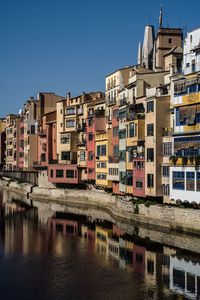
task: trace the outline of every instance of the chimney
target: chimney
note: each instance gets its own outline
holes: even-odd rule
[[[67,100],[69,100],[71,96],[71,93],[69,92],[68,91],[66,96]]]

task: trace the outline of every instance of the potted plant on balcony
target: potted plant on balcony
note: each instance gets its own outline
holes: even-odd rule
[[[186,156],[183,156],[182,159],[182,164],[183,166],[187,165],[188,159]]]
[[[200,156],[199,155],[195,157],[195,167],[199,167],[200,163]]]
[[[189,160],[192,165],[194,162],[194,156],[190,155],[192,156],[189,156]]]
[[[176,164],[176,163],[178,159],[179,158],[174,155],[173,154],[170,158],[170,159],[175,166]]]

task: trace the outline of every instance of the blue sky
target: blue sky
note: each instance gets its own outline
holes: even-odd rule
[[[60,95],[65,95],[67,91],[71,91],[72,95],[76,95],[84,91],[104,90],[104,81],[105,75],[118,68],[136,63],[138,42],[143,39],[144,26],[152,23],[157,29],[160,6],[160,1],[154,0],[150,1],[146,0],[135,1],[131,0],[32,0],[0,0],[0,76],[1,104],[0,117],[10,112],[16,113],[30,96],[36,96],[39,91],[55,92]],[[199,12],[200,8],[200,1],[188,0],[165,0],[163,4],[164,15],[163,20],[164,26],[185,27],[189,30],[200,26]]]

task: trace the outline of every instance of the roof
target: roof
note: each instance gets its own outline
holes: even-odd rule
[[[134,68],[135,65],[130,65],[132,66],[128,66],[120,68],[112,72],[105,76],[108,77],[115,73],[119,71],[122,71],[128,69]]]
[[[172,54],[183,54],[183,48],[175,46],[172,48],[163,55],[164,57],[169,55]]]

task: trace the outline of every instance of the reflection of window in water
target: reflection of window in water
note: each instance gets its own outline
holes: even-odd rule
[[[154,261],[153,261],[149,259],[147,261],[147,272],[153,274],[154,274]]]
[[[186,275],[187,281],[187,291],[189,291],[191,293],[195,293],[195,276],[191,274],[187,273],[187,277]]]
[[[164,255],[163,258],[163,265],[166,266],[170,266],[170,256],[168,255]]]
[[[175,269],[173,269],[173,273],[174,285],[178,285],[176,286],[183,288],[181,289],[185,289],[185,273],[182,271]]]
[[[142,263],[143,261],[143,255],[138,253],[136,255],[136,260],[138,263]]]
[[[97,233],[97,238],[103,241],[106,241],[106,237],[103,235],[99,233]]]

